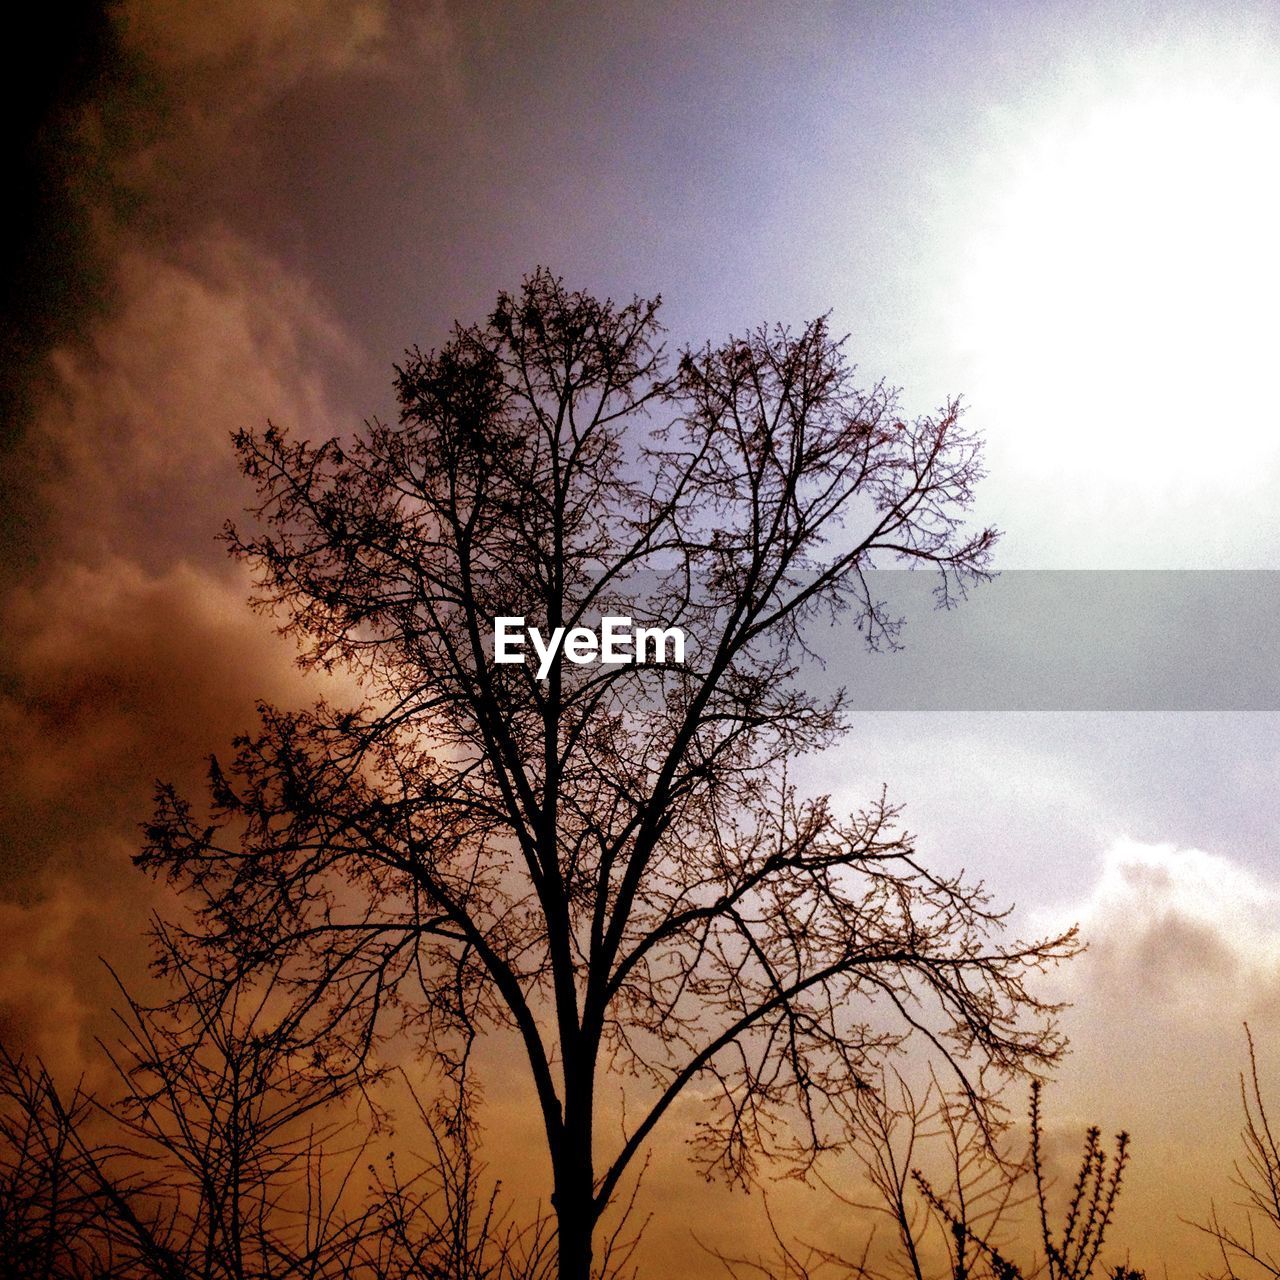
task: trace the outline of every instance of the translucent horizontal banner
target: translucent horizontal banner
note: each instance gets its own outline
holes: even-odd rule
[[[811,687],[845,685],[852,708],[866,710],[959,710],[1280,711],[1280,571],[1008,571],[974,589],[953,609],[937,609],[932,593],[938,578],[924,571],[878,571],[867,575],[873,599],[883,601],[889,616],[904,618],[898,649],[869,652],[847,613],[831,625],[814,619],[806,629],[804,638],[826,663],[826,671],[810,670],[803,677]]]

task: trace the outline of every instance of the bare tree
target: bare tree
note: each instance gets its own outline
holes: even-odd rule
[[[800,1167],[845,1138],[849,1108],[874,1064],[915,1032],[947,1055],[980,1104],[980,1063],[1008,1071],[1055,1062],[1061,1044],[1028,976],[1074,951],[1075,937],[1001,941],[1001,916],[983,887],[929,868],[882,797],[843,820],[823,797],[802,798],[787,777],[791,758],[835,743],[846,728],[843,696],[813,697],[797,680],[808,620],[842,616],[874,645],[893,642],[896,622],[865,576],[878,563],[922,564],[937,569],[944,604],[984,577],[995,532],[960,524],[980,472],[978,443],[962,429],[958,404],[908,423],[884,385],[863,392],[825,322],[764,330],[664,361],[654,301],[599,302],[538,271],[481,325],[458,329],[438,353],[412,352],[398,375],[399,422],[370,422],[351,442],[294,440],[275,427],[236,437],[245,471],[259,486],[259,532],[227,534],[310,667],[354,671],[369,696],[364,706],[289,712],[269,706],[228,767],[212,762],[210,820],[163,787],[142,863],[187,889],[200,912],[183,961],[228,981],[278,966],[312,1015],[312,1049],[339,1071],[357,1070],[386,1035],[411,1035],[436,1055],[488,1026],[512,1029],[526,1051],[550,1155],[560,1277],[587,1280],[597,1225],[657,1125],[694,1081],[708,1094],[697,1136],[705,1168],[747,1181],[762,1160],[789,1158]],[[553,660],[546,668],[493,661],[494,619],[516,616],[546,635],[613,617],[689,632],[686,661],[598,664]],[[598,1082],[607,1070],[633,1082],[629,1126],[614,1144],[597,1132]]]
[[[116,1261],[123,1250],[104,1213],[105,1203],[92,1159],[85,1156],[78,1134],[92,1108],[92,1100],[78,1085],[64,1101],[47,1072],[0,1048],[0,1252],[11,1275],[27,1280],[117,1274]]]
[[[251,991],[192,982],[171,1002],[148,1008],[122,989],[121,1036],[108,1050],[122,1087],[112,1096],[93,1096],[77,1086],[65,1100],[47,1070],[0,1049],[0,1248],[6,1274],[25,1279],[244,1280],[543,1280],[551,1274],[551,1223],[544,1215],[517,1226],[475,1156],[474,1125],[465,1081],[425,1103],[417,1086],[403,1082],[426,1137],[418,1155],[402,1162],[388,1146],[376,1163],[369,1116],[351,1107],[351,1093],[370,1082],[344,1080],[294,1054],[292,1018],[272,1019],[270,982]]]
[[[1025,1182],[1031,1160],[1013,1160],[1002,1151],[1008,1123],[991,1107],[975,1112],[965,1092],[949,1093],[933,1070],[915,1086],[898,1069],[885,1069],[857,1096],[852,1156],[838,1182],[821,1175],[820,1181],[836,1202],[833,1215],[866,1227],[865,1239],[856,1257],[818,1241],[790,1242],[768,1214],[773,1236],[773,1254],[748,1258],[712,1251],[734,1276],[805,1280],[962,1280],[980,1273],[985,1250],[995,1252],[997,1235],[1031,1196]],[[877,1244],[878,1228],[887,1220],[892,1224],[892,1237]],[[920,1169],[929,1167],[931,1182]]]
[[[865,1143],[858,1151],[872,1198],[829,1187],[841,1207],[865,1212],[864,1222],[886,1215],[894,1222],[896,1240],[886,1255],[872,1260],[873,1225],[860,1256],[854,1259],[816,1243],[791,1244],[768,1214],[774,1237],[773,1255],[744,1258],[711,1251],[739,1280],[886,1280],[904,1275],[912,1280],[1090,1280],[1113,1220],[1128,1160],[1129,1135],[1117,1134],[1115,1156],[1107,1157],[1096,1125],[1086,1131],[1080,1164],[1069,1193],[1060,1231],[1051,1226],[1039,1081],[1032,1088],[1027,1152],[1021,1159],[1010,1158],[996,1140],[1003,1135],[962,1099],[948,1095],[934,1076],[925,1090],[914,1090],[896,1073],[868,1092],[861,1130]],[[1110,1280],[1143,1280],[1144,1274],[1124,1264],[1113,1265],[1106,1273]],[[940,1151],[941,1172],[927,1176],[915,1162]],[[1038,1240],[1039,1258],[1027,1244]]]
[[[126,997],[122,1038],[112,1054],[124,1091],[108,1100],[76,1087],[65,1100],[46,1068],[3,1052],[0,1079],[0,1167],[5,1174],[0,1206],[7,1274],[49,1279],[82,1276],[127,1277],[131,1280],[214,1280],[255,1275],[341,1277],[362,1235],[359,1220],[339,1222],[324,1199],[323,1148],[313,1125],[289,1134],[333,1095],[287,1078],[276,1043],[227,1002],[211,1007],[200,1001],[181,1018],[170,1009],[149,1009]],[[287,1203],[301,1192],[307,1213]]]
[[[887,1076],[863,1098],[859,1128],[864,1141],[859,1152],[874,1199],[858,1205],[887,1214],[896,1228],[901,1272],[914,1280],[923,1280],[931,1273],[926,1261],[931,1230],[940,1237],[938,1252],[946,1255],[946,1275],[961,1278],[971,1275],[979,1258],[979,1241],[994,1241],[1010,1215],[1026,1202],[1024,1179],[1030,1162],[1009,1157],[1002,1147],[1008,1128],[1006,1119],[992,1107],[975,1113],[964,1094],[951,1094],[931,1069],[926,1087],[914,1090],[900,1073]],[[933,1151],[941,1153],[931,1164],[941,1197],[921,1171]],[[858,1203],[842,1192],[840,1199],[849,1204]],[[947,1214],[937,1209],[945,1200]]]
[[[1243,1197],[1237,1206],[1243,1210],[1243,1222],[1236,1225],[1222,1218],[1216,1206],[1211,1206],[1208,1223],[1197,1224],[1217,1245],[1222,1261],[1221,1276],[1228,1280],[1250,1280],[1255,1276],[1280,1276],[1280,1149],[1275,1138],[1259,1080],[1257,1055],[1252,1034],[1246,1023],[1245,1030],[1248,1053],[1248,1070],[1239,1077],[1241,1104],[1244,1120],[1241,1136],[1245,1151],[1244,1162],[1236,1161],[1233,1181]]]
[[[176,1274],[233,1280],[254,1275],[338,1280],[355,1272],[369,1230],[369,1214],[348,1191],[360,1181],[372,1125],[338,1109],[358,1083],[315,1066],[297,1046],[296,1009],[274,1016],[276,974],[260,974],[255,984],[214,985],[177,966],[177,997],[155,1007],[145,1006],[120,985],[119,1039],[105,1046],[123,1088],[108,1108],[114,1131],[109,1138],[118,1166],[147,1173],[146,1188],[130,1187],[121,1202],[151,1204],[152,1255],[165,1255]],[[172,939],[162,928],[157,939],[162,957],[172,955]]]
[[[953,1244],[951,1259],[953,1280],[986,1274],[993,1280],[1017,1280],[1043,1273],[1051,1280],[1090,1280],[1113,1219],[1128,1160],[1129,1135],[1123,1131],[1116,1135],[1116,1153],[1109,1158],[1100,1141],[1101,1131],[1096,1125],[1086,1130],[1081,1160],[1069,1194],[1062,1227],[1056,1234],[1049,1219],[1041,1108],[1042,1084],[1037,1080],[1032,1083],[1029,1116],[1030,1144],[1026,1162],[1010,1169],[1006,1186],[1011,1189],[1022,1176],[1031,1177],[1043,1260],[1040,1267],[1013,1262],[992,1239],[991,1228],[999,1222],[1012,1198],[1008,1190],[996,1192],[999,1201],[994,1219],[975,1214],[973,1190],[982,1184],[982,1170],[991,1168],[991,1161],[983,1159],[981,1145],[952,1146],[957,1153],[955,1189],[951,1196],[940,1195],[919,1170],[912,1173],[919,1190],[945,1226]],[[1115,1280],[1141,1280],[1142,1273],[1130,1270],[1127,1264],[1114,1266],[1108,1274]],[[975,1178],[969,1171],[975,1167],[979,1172]]]

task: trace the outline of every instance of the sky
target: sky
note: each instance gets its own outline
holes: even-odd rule
[[[0,1031],[68,1072],[91,1071],[111,995],[100,956],[143,983],[147,914],[171,904],[129,864],[157,776],[195,788],[205,755],[252,721],[254,700],[314,697],[215,537],[248,500],[227,437],[270,419],[316,437],[393,413],[392,366],[409,344],[431,347],[542,263],[575,287],[623,298],[660,293],[672,347],[829,312],[868,382],[884,377],[922,414],[959,392],[988,449],[978,514],[1003,529],[1001,569],[1272,570],[1280,545],[1280,406],[1269,383],[1280,334],[1280,13],[1267,4],[556,4],[127,0],[50,23],[26,51],[37,88],[10,117],[22,235],[9,246],[0,560]],[[836,754],[810,763],[809,781],[851,806],[886,783],[924,849],[987,880],[1027,929],[1079,920],[1091,950],[1056,978],[1074,1047],[1048,1097],[1066,1143],[1090,1121],[1134,1133],[1133,1173],[1120,1214],[1135,1260],[1185,1276],[1210,1260],[1190,1221],[1229,1199],[1246,1019],[1256,1031],[1264,1074],[1280,1087],[1280,727],[1275,710],[1106,710],[866,713]],[[649,1193],[659,1201],[692,1186],[676,1132],[660,1145]],[[711,1225],[759,1224],[758,1204],[698,1187]],[[650,1246],[657,1260],[689,1248],[687,1226],[658,1224]],[[537,1139],[513,1103],[499,1122]]]

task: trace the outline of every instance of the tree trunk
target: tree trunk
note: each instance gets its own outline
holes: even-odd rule
[[[596,1206],[593,1155],[593,1097],[591,1055],[569,1057],[566,1069],[565,1125],[554,1171],[558,1237],[558,1280],[590,1280],[593,1260],[592,1238],[598,1215]]]
[[[595,1222],[592,1181],[589,1164],[584,1167],[582,1161],[573,1161],[574,1167],[567,1167],[557,1173],[555,1198],[558,1238],[558,1280],[590,1280],[593,1256],[592,1241]]]

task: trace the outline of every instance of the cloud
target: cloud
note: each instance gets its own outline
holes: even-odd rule
[[[1272,1050],[1280,1024],[1280,884],[1227,853],[1119,838],[1109,844],[1083,898],[1039,921],[1040,928],[1078,919],[1089,950],[1057,975],[1055,995],[1072,1002],[1063,1021],[1073,1047],[1048,1098],[1051,1111],[1068,1131],[1098,1122],[1106,1133],[1124,1128],[1134,1136],[1133,1159],[1121,1211],[1124,1236],[1136,1256],[1160,1257],[1174,1240],[1186,1268],[1212,1267],[1214,1260],[1203,1238],[1189,1224],[1205,1220],[1212,1199],[1229,1204],[1235,1197],[1228,1178],[1238,1156],[1239,1108],[1238,1073],[1246,1061],[1242,1023],[1248,1021],[1263,1048],[1264,1080],[1280,1063]]]
[[[1216,1023],[1269,1012],[1280,989],[1280,885],[1269,883],[1245,866],[1221,854],[1163,844],[1145,844],[1125,838],[1115,841],[1104,855],[1101,871],[1086,900],[1073,912],[1091,949],[1073,977],[1092,995],[1141,1009],[1145,1018],[1181,1022],[1209,1017]]]
[[[51,194],[33,234],[43,277],[23,281],[16,305],[24,321],[12,370],[6,370],[5,393],[15,406],[6,435],[21,442],[40,392],[49,345],[63,343],[58,358],[65,367],[69,351],[101,340],[93,322],[135,304],[139,277],[157,270],[156,298],[175,271],[211,269],[205,282],[217,286],[224,275],[272,235],[280,252],[306,246],[309,228],[282,170],[290,168],[301,137],[309,137],[317,110],[342,119],[398,83],[429,86],[417,115],[458,99],[461,83],[452,22],[441,0],[402,4],[387,0],[265,0],[219,0],[195,8],[168,0],[122,0],[105,20],[100,53],[106,67],[86,99],[66,103],[66,117],[41,154],[41,185]],[[333,173],[307,173],[304,185],[329,183]],[[270,263],[263,284],[280,283]],[[147,334],[125,326],[122,331],[145,341]]]
[[[329,388],[332,372],[354,361],[357,351],[307,282],[226,230],[213,230],[164,252],[134,244],[116,264],[117,305],[53,355],[19,461],[23,483],[44,500],[38,560],[0,596],[0,627],[7,641],[0,663],[0,1030],[9,1047],[37,1052],[68,1075],[102,1068],[92,1038],[109,1033],[118,993],[100,957],[109,960],[132,990],[147,990],[145,929],[152,910],[174,904],[131,865],[158,777],[200,794],[206,755],[254,723],[254,699],[302,705],[319,692],[295,669],[293,648],[247,607],[248,575],[232,568],[214,538],[226,516],[238,514],[249,495],[227,438],[232,430],[274,420],[314,435],[332,431],[341,417]]]
[[[309,0],[219,0],[195,10],[174,0],[128,0],[120,9],[119,21],[126,41],[160,65],[176,72],[199,68],[225,67],[232,73],[247,73],[284,88],[308,73],[341,71],[367,64],[383,55],[392,23],[391,5],[384,0],[359,0],[355,3],[314,3]]]
[[[410,72],[432,84],[432,101],[443,101],[456,83],[451,21],[441,3],[222,0],[196,10],[169,0],[127,0],[113,10],[114,74],[82,109],[77,163],[59,154],[47,159],[86,213],[75,262],[63,263],[73,281],[60,308],[57,345],[28,369],[17,445],[3,461],[3,478],[21,497],[16,510],[43,555],[50,539],[59,553],[85,557],[125,551],[156,567],[177,554],[205,556],[223,518],[243,504],[226,438],[231,430],[273,419],[318,433],[336,427],[332,385],[356,371],[362,354],[334,316],[321,280],[313,280],[263,247],[263,192],[280,160],[270,122],[283,113],[285,98],[315,83],[334,111],[350,89],[359,96]],[[31,494],[43,498],[46,510],[32,509]]]
[[[128,549],[147,558],[186,550],[208,555],[222,520],[245,505],[228,438],[233,429],[262,425],[268,417],[321,434],[332,429],[338,417],[321,371],[352,366],[358,353],[309,284],[228,231],[212,230],[168,252],[131,246],[119,258],[115,274],[115,305],[111,315],[92,322],[81,341],[55,349],[23,453],[56,526],[60,550],[79,556]]]
[[[286,94],[322,77],[384,77],[415,65],[433,67],[445,53],[447,25],[438,6],[223,0],[197,10],[164,0],[128,0],[115,10],[118,41],[131,63],[84,112],[89,151],[108,167],[119,191],[89,181],[80,196],[92,209],[93,252],[102,260],[107,305],[77,310],[32,385],[22,439],[5,461],[5,479],[21,496],[38,499],[27,540],[33,552],[0,593],[0,848],[0,1032],[12,1047],[33,1049],[71,1072],[92,1062],[91,1039],[109,1029],[113,983],[98,958],[107,957],[131,986],[145,982],[147,918],[165,895],[131,866],[157,777],[199,792],[206,755],[254,722],[254,698],[305,704],[317,695],[293,667],[293,650],[246,608],[246,576],[231,569],[214,536],[249,496],[227,439],[233,430],[274,420],[309,435],[328,434],[345,419],[333,387],[362,355],[333,315],[319,287],[198,206],[187,220],[169,218],[216,170],[232,170],[255,144],[255,118]]]
[[[76,974],[84,959],[84,942],[89,931],[96,931],[105,914],[73,883],[64,879],[41,901],[39,911],[17,903],[0,902],[0,1024],[0,1040],[8,1049],[32,1053],[74,1075],[82,1072],[87,1064],[81,1032],[87,1016],[86,985]]]
[[[116,177],[130,188],[150,191],[187,186],[192,176],[208,172],[229,157],[254,151],[253,119],[306,84],[339,78],[388,79],[411,72],[431,78],[439,95],[456,96],[458,87],[452,27],[442,2],[398,4],[390,0],[266,0],[216,0],[197,9],[174,0],[126,0],[117,10],[117,32],[122,50],[136,65],[155,91],[130,105],[135,116],[151,111],[150,128],[130,133],[131,143],[114,147]],[[109,135],[109,115],[99,115],[90,127]]]
[[[292,664],[293,649],[272,634],[270,623],[243,607],[244,582],[229,582],[183,563],[153,576],[127,560],[113,559],[94,567],[63,563],[39,586],[16,590],[3,602],[0,623],[11,644],[0,667],[0,844],[8,852],[0,880],[0,1032],[10,1047],[40,1052],[55,1066],[77,1071],[93,1060],[89,1042],[109,1028],[114,984],[98,957],[106,957],[132,986],[143,983],[147,956],[142,936],[149,914],[166,895],[131,866],[157,777],[198,791],[208,750],[226,751],[231,736],[253,723],[255,696],[296,704],[314,696]]]
[[[117,12],[123,42],[159,67],[188,82],[192,72],[213,73],[259,87],[259,92],[277,97],[308,76],[391,71],[410,55],[424,57],[447,44],[449,27],[445,6],[437,0],[407,5],[380,0],[216,0],[195,10],[177,0],[125,0]],[[228,104],[240,110],[244,102]]]

